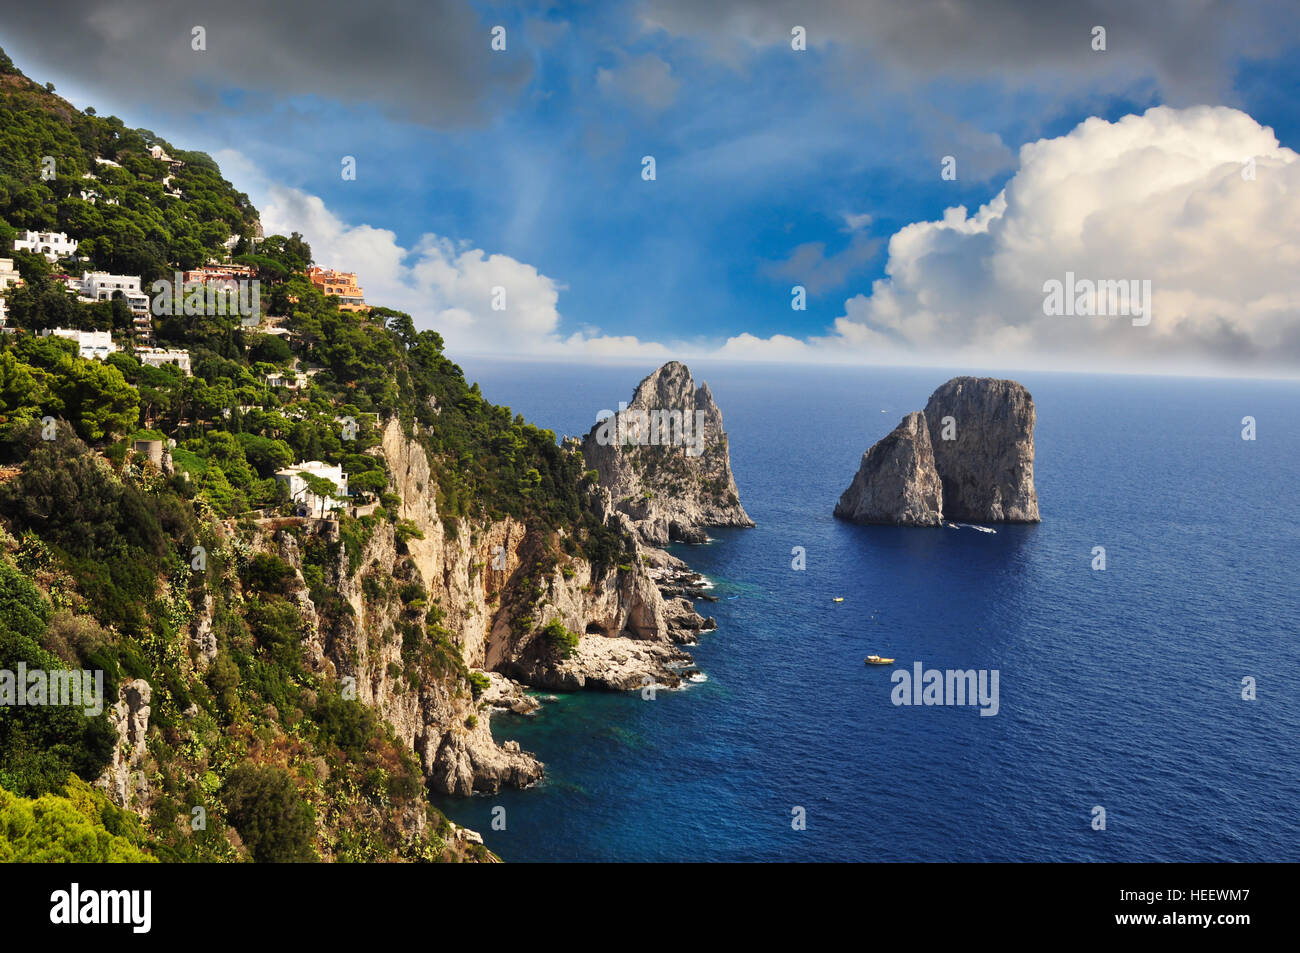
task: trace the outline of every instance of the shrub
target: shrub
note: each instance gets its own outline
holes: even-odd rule
[[[272,766],[241,765],[233,770],[226,781],[224,796],[228,817],[256,862],[301,862],[316,860],[311,846],[314,833],[314,819],[311,806],[303,800],[291,775],[284,769]]]
[[[579,644],[579,636],[570,630],[558,619],[554,619],[541,630],[541,635],[548,648],[560,659],[565,659],[569,657]]]

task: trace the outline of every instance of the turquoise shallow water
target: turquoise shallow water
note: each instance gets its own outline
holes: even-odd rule
[[[720,622],[693,652],[709,680],[656,698],[590,693],[562,696],[533,717],[495,716],[497,738],[514,738],[548,764],[545,783],[529,791],[439,802],[452,818],[475,829],[506,860],[1300,860],[1300,652],[1296,632],[1300,511],[1292,486],[1300,453],[1300,385],[1278,382],[1010,374],[1030,388],[1038,409],[1036,480],[1044,523],[985,532],[852,526],[829,515],[865,450],[952,373],[934,370],[820,369],[691,365],[697,380],[707,379],[725,418],[740,496],[758,528],[714,531],[714,542],[676,551],[715,581],[721,602],[700,606]],[[489,397],[560,433],[585,433],[601,408],[614,408],[653,367],[588,367],[470,360],[464,368]],[[890,702],[890,672],[920,660],[927,668],[998,669],[1000,712],[983,718],[974,707],[899,707]],[[867,668],[861,658],[872,651],[898,658],[896,667]],[[1240,440],[1241,417],[1258,419],[1258,440]],[[1091,570],[1091,549],[1106,546],[1108,570]],[[1240,681],[1257,678],[1258,700],[1242,701]],[[807,570],[790,569],[794,546],[807,549]],[[1106,808],[1107,830],[1090,829],[1091,810]],[[795,806],[806,811],[806,831],[790,827]],[[496,806],[506,808],[506,830],[491,829]]]

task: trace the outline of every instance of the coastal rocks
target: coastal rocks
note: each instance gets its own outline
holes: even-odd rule
[[[508,741],[500,747],[492,741],[488,727],[489,718],[474,716],[473,721],[445,733],[435,754],[429,779],[434,790],[451,795],[467,796],[473,793],[496,793],[503,788],[524,788],[540,780],[544,773],[541,762],[526,752],[521,751],[518,743]]]
[[[931,396],[925,408],[937,470],[943,485],[944,516],[949,519],[982,522],[1040,522],[1034,481],[1034,431],[1036,412],[1031,395],[1018,381],[957,376],[939,387]],[[943,432],[949,417],[948,433]]]
[[[532,714],[541,707],[539,702],[524,691],[525,687],[499,672],[479,672],[488,678],[489,686],[480,697],[480,705],[487,708],[507,710],[520,715]],[[518,751],[518,745],[508,742],[503,746],[509,751],[514,744],[514,750]]]
[[[596,471],[599,486],[609,492],[611,509],[627,516],[643,542],[657,547],[672,541],[699,543],[707,541],[706,526],[754,526],[740,502],[729,459],[728,443],[720,412],[706,383],[696,387],[688,368],[675,360],[665,364],[638,384],[631,402],[600,422],[582,439],[581,450],[587,467]]]
[[[836,517],[859,523],[881,523],[909,526],[938,526],[943,520],[943,489],[937,470],[925,414],[916,412],[906,415],[896,429],[864,453],[858,470],[850,486],[843,493],[834,511]]]
[[[939,526],[954,520],[981,522],[1038,522],[1040,518],[1033,478],[1035,407],[1027,390],[1016,381],[957,376],[933,392],[923,412],[909,414],[898,427],[864,454],[857,474],[835,508],[835,516],[856,522],[914,526]]]
[[[681,685],[681,670],[690,667],[694,661],[690,655],[669,643],[585,634],[566,659],[542,657],[511,662],[509,667],[533,686],[553,691],[577,691],[587,689],[614,691],[638,690],[652,684],[660,688],[675,688]]]
[[[150,713],[151,686],[144,678],[121,682],[118,687],[118,701],[107,709],[107,719],[118,734],[111,760],[96,783],[117,806],[129,809],[143,808],[149,802],[150,790],[143,766],[147,752],[147,737]]]

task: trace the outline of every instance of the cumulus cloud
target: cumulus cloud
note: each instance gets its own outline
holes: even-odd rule
[[[467,242],[426,232],[411,248],[404,247],[391,230],[343,222],[319,197],[268,181],[241,153],[228,150],[215,155],[225,174],[250,194],[259,209],[265,234],[301,233],[311,246],[314,260],[321,266],[356,272],[368,302],[409,312],[418,328],[439,331],[451,351],[569,356],[621,354],[654,356],[668,353],[663,345],[642,343],[634,337],[605,337],[595,327],[563,336],[560,331],[559,295],[565,286],[532,266],[504,254],[490,253]],[[496,289],[504,289],[504,309],[494,310],[493,302],[501,300]]]
[[[730,338],[717,350],[713,356],[738,360],[755,361],[790,362],[806,359],[810,349],[806,343],[798,339],[785,335],[774,335],[768,338],[761,338],[746,332]]]
[[[525,263],[432,233],[405,249],[391,231],[341,222],[317,197],[265,183],[234,153],[218,157],[260,206],[267,232],[301,230],[321,263],[357,271],[371,300],[410,311],[419,326],[436,328],[455,349],[565,356],[714,357],[746,360],[979,364],[1133,370],[1148,368],[1295,372],[1300,356],[1300,155],[1280,145],[1272,131],[1242,112],[1224,107],[1156,108],[1112,122],[1091,117],[1065,136],[1028,143],[1020,149],[1017,171],[998,194],[972,213],[965,207],[948,208],[939,220],[910,223],[889,238],[884,276],[845,302],[844,313],[820,336],[737,334],[717,343],[658,342],[603,334],[595,327],[564,334],[557,302],[564,285]],[[1044,312],[1046,282],[1066,280],[1067,273],[1092,281],[1150,281],[1151,323],[1137,327],[1128,316],[1049,315]],[[775,267],[838,278],[822,247],[805,249]],[[492,288],[507,288],[508,311],[492,311]],[[849,226],[866,220],[847,212]]]
[[[813,350],[838,359],[846,351],[873,358],[977,360],[988,363],[1040,355],[1096,368],[1154,364],[1295,369],[1300,350],[1300,155],[1279,145],[1272,131],[1242,112],[1224,107],[1158,108],[1111,123],[1092,117],[1065,136],[1028,143],[1020,151],[1018,171],[999,194],[972,215],[963,207],[948,209],[940,220],[909,224],[890,238],[885,277],[874,282],[870,293],[851,298],[828,336],[808,341]],[[1044,313],[1045,282],[1065,279],[1067,272],[1088,280],[1150,280],[1153,320],[1143,328],[1124,317],[1049,316]]]

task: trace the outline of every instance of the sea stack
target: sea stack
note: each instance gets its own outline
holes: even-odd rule
[[[859,523],[880,523],[909,526],[937,526],[943,522],[943,489],[937,472],[925,413],[916,412],[906,415],[895,430],[864,453],[857,474],[835,508],[834,516]]]
[[[599,486],[609,492],[611,508],[626,515],[643,542],[657,547],[673,541],[698,543],[706,541],[705,526],[754,526],[742,505],[730,466],[728,441],[721,415],[705,382],[696,387],[688,367],[676,361],[665,364],[640,382],[631,401],[594,426],[581,443],[586,466],[597,473]]]
[[[1037,415],[1031,395],[1018,381],[957,376],[939,387],[930,397],[925,409],[937,471],[943,483],[943,512],[947,519],[977,522],[1040,522],[1034,479],[1034,430]]]
[[[859,470],[836,506],[835,516],[860,523],[883,523],[908,526],[939,526],[946,520],[981,522],[1040,522],[1033,474],[1035,410],[1031,395],[1017,381],[957,376],[939,387],[931,396],[923,412],[909,414],[895,430],[864,453]]]

